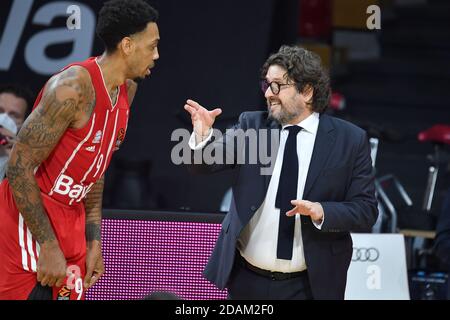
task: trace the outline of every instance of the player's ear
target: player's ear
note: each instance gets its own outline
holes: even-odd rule
[[[126,56],[127,55],[131,55],[131,54],[134,50],[135,45],[133,40],[129,37],[124,37],[119,44],[119,46]]]

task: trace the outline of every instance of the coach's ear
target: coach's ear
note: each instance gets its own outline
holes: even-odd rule
[[[311,85],[307,84],[303,89],[301,93],[301,96],[302,94],[304,100],[307,105],[311,106],[313,101],[314,89]]]

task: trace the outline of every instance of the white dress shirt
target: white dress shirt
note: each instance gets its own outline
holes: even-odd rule
[[[305,261],[301,232],[300,214],[295,215],[295,227],[292,260],[277,259],[277,250],[278,232],[280,209],[275,207],[275,202],[281,170],[285,145],[289,132],[286,130],[282,130],[280,136],[280,143],[271,179],[268,188],[265,199],[248,224],[243,230],[240,235],[237,246],[243,257],[251,264],[262,269],[281,272],[295,272],[305,270],[307,267]],[[319,123],[319,113],[312,113],[309,117],[297,124],[303,128],[297,135],[297,150],[299,165],[297,195],[297,199],[303,199],[303,194],[314,145]],[[189,144],[192,149],[201,149],[211,137],[211,133],[205,141],[197,145],[195,143],[195,136],[193,133]],[[320,229],[325,217],[319,225],[313,222],[316,227]]]

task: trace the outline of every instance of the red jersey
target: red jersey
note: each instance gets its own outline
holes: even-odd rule
[[[117,150],[124,139],[128,121],[129,107],[126,84],[120,86],[116,104],[113,105],[107,91],[101,71],[95,57],[88,60],[70,65],[66,68],[75,65],[82,66],[89,72],[95,92],[95,106],[87,124],[82,129],[67,129],[49,156],[37,169],[35,176],[41,191],[42,201],[68,266],[78,269],[82,280],[86,274],[85,208],[80,204],[95,182],[102,177],[110,162],[112,154]],[[8,180],[6,178],[0,185],[0,265],[0,299],[26,299],[31,296],[39,296],[36,276],[40,247],[28,228],[21,213],[17,209]],[[83,292],[68,288],[69,279],[66,279],[64,287],[52,287],[53,298],[64,299],[81,299]],[[43,89],[35,102],[35,107],[40,103]]]
[[[110,162],[113,153],[117,150],[124,139],[127,128],[129,113],[129,104],[126,83],[120,86],[116,103],[113,105],[106,88],[102,73],[95,57],[91,57],[85,61],[72,64],[64,68],[63,70],[75,65],[82,66],[89,72],[95,92],[96,103],[88,123],[82,129],[67,129],[50,155],[38,168],[35,175],[41,191],[61,203],[72,206],[80,203],[93,186],[104,174]],[[34,108],[39,104],[43,91],[42,89],[35,103]]]

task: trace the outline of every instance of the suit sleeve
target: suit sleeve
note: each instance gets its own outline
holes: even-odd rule
[[[243,149],[245,143],[242,139],[238,139],[238,135],[247,129],[246,113],[245,112],[240,115],[238,122],[231,128],[226,130],[225,134],[222,135],[218,130],[214,130],[213,134],[210,140],[203,148],[196,150],[191,150],[191,162],[188,166],[190,172],[198,174],[207,174],[235,168],[237,163],[237,158],[239,151]]]
[[[366,134],[362,134],[357,151],[349,185],[344,202],[321,202],[324,212],[325,219],[321,230],[325,232],[348,232],[352,231],[359,232],[370,232],[370,231],[378,216],[377,203],[375,196],[374,176],[370,154],[370,146]]]

